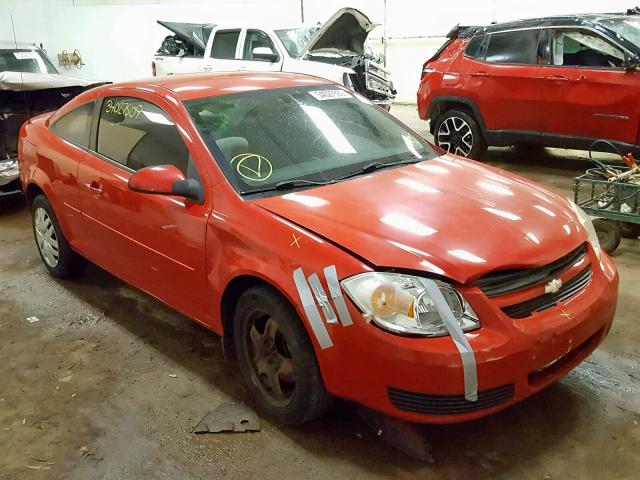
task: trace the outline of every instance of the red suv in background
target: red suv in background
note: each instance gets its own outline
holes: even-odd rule
[[[534,143],[552,147],[586,149],[597,139],[606,139],[626,153],[637,151],[639,143],[640,110],[637,105],[640,88],[640,17],[628,14],[604,14],[541,18],[481,27],[456,27],[448,34],[446,42],[434,56],[424,64],[418,95],[419,114],[422,119],[431,120],[430,128],[437,145],[446,151],[474,159],[488,146],[507,146],[519,143]]]

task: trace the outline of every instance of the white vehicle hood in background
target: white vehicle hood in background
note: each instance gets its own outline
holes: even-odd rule
[[[10,90],[17,91],[79,86],[84,87],[96,82],[91,82],[80,78],[68,77],[58,74],[23,73],[17,72],[6,71],[0,73],[0,90]]]
[[[369,18],[359,10],[352,8],[343,8],[337,12],[316,32],[302,52],[301,57],[308,53],[312,53],[316,51],[328,51],[339,52],[348,51],[360,54],[364,54],[364,45],[369,33],[378,25],[371,22]]]

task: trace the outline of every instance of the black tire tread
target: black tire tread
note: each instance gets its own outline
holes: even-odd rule
[[[623,238],[634,239],[640,236],[640,224],[636,223],[626,222],[618,222],[621,230],[621,234]]]
[[[621,232],[620,227],[618,222],[606,219],[601,218],[597,218],[593,220],[594,229],[597,231],[605,231],[612,235],[612,241],[607,244],[600,242],[603,250],[610,254],[615,251],[618,247],[621,241]]]

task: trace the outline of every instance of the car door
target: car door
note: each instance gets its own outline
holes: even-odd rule
[[[240,40],[242,29],[217,29],[209,39],[209,44],[207,49],[208,55],[205,55],[204,64],[204,71],[236,71],[241,69],[242,65],[240,58]]]
[[[80,203],[84,225],[91,242],[86,254],[95,262],[124,280],[142,289],[179,310],[197,319],[202,319],[211,314],[209,295],[206,286],[205,263],[205,238],[206,224],[210,209],[206,198],[202,205],[181,197],[135,193],[128,188],[128,179],[138,169],[155,165],[175,165],[189,178],[198,180],[204,187],[207,181],[197,163],[197,154],[184,132],[184,128],[177,128],[175,118],[176,112],[170,104],[150,93],[129,92],[114,89],[105,91],[96,109],[92,142],[93,155],[81,161],[78,171],[78,182],[80,186]]]
[[[539,103],[542,85],[543,71],[542,61],[538,51],[539,29],[526,29],[488,34],[483,37],[481,45],[475,42],[469,46],[478,48],[471,54],[464,53],[467,58],[460,72],[466,91],[475,92],[475,98],[488,130],[496,131],[502,134],[526,136],[537,136],[540,129],[541,108]]]
[[[637,140],[637,129],[640,122],[640,112],[637,108],[640,74],[636,71],[626,71],[625,66],[625,50],[594,31],[577,28],[559,28],[550,31],[550,59],[545,70],[545,83],[541,100],[544,112],[543,134],[553,137],[562,136],[582,140],[582,147],[587,148],[593,139],[606,139],[635,144]]]
[[[62,116],[55,118],[49,127],[49,134],[54,138],[42,143],[37,152],[39,162],[48,164],[47,171],[56,171],[57,175],[52,180],[55,187],[56,197],[52,199],[57,216],[65,231],[65,238],[76,248],[83,251],[87,241],[82,219],[78,191],[77,172],[79,163],[92,155],[88,152],[90,141],[90,130],[94,108],[94,102],[90,101],[71,110]]]
[[[283,55],[276,46],[274,41],[267,32],[257,29],[247,29],[244,33],[242,40],[241,57],[240,68],[244,70],[255,71],[281,71],[283,60]],[[271,50],[278,57],[273,61],[254,57],[254,50],[257,48],[266,48]]]

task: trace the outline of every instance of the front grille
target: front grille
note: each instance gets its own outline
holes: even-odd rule
[[[586,287],[590,280],[592,275],[591,267],[589,266],[563,285],[558,292],[545,294],[523,302],[502,308],[503,311],[512,318],[519,319],[530,316],[532,313],[541,311],[552,307],[559,302],[565,301]]]
[[[587,249],[586,244],[584,244],[561,258],[545,266],[529,269],[506,270],[491,273],[482,277],[476,281],[476,285],[489,297],[494,297],[522,290],[533,285],[538,284],[550,278],[560,274],[579,261],[586,255]]]
[[[419,393],[407,391],[395,388],[388,388],[388,395],[391,402],[394,407],[400,410],[431,415],[452,415],[468,413],[496,406],[509,400],[514,396],[514,384],[508,384],[502,386],[478,392],[478,400],[474,402],[466,400],[463,394],[454,394],[444,395]]]

